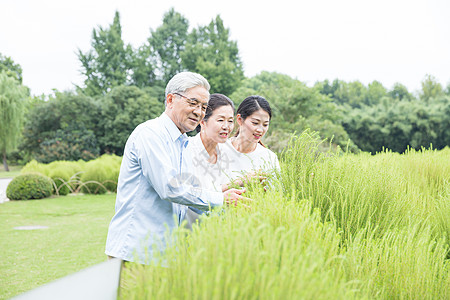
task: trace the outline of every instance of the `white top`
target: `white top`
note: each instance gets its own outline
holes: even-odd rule
[[[246,173],[248,173],[261,170],[267,172],[273,171],[275,169],[279,170],[280,168],[279,162],[276,154],[267,148],[258,143],[255,150],[249,153],[242,153],[237,151],[232,144],[230,139],[221,146],[222,156],[222,163],[228,182],[242,176]]]
[[[193,168],[194,168],[193,172],[192,172],[202,189],[211,190],[215,191],[222,192],[222,184],[229,182],[223,171],[223,164],[222,153],[221,149],[220,144],[216,147],[217,155],[217,160],[215,164],[208,163],[208,160],[210,157],[204,146],[199,133],[193,137],[189,137],[189,142],[187,148],[187,150],[191,156]]]

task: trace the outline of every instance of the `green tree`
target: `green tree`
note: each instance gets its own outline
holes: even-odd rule
[[[364,86],[361,82],[357,81],[350,82],[348,83],[341,80],[335,79],[331,86],[328,81],[320,82],[316,83],[315,86],[320,93],[331,97],[334,102],[340,105],[348,106],[350,108],[359,108],[371,101],[379,95],[381,90],[378,82],[374,81],[373,95],[368,96],[368,88]]]
[[[427,101],[438,96],[440,96],[444,94],[444,92],[441,84],[437,82],[436,78],[435,77],[430,75],[426,75],[424,79],[421,83],[422,89],[420,93],[420,99],[424,101]]]
[[[94,48],[85,53],[78,49],[78,57],[82,65],[82,74],[86,76],[84,93],[91,96],[105,94],[110,91],[113,87],[126,84],[130,76],[132,49],[130,45],[126,46],[122,39],[122,33],[119,13],[116,11],[113,22],[109,28],[103,28],[99,26],[98,30],[93,29],[91,46]]]
[[[3,164],[6,171],[9,171],[7,160],[7,154],[11,151],[17,148],[19,140],[21,136],[21,132],[24,119],[24,113],[26,106],[26,101],[28,94],[28,89],[20,84],[16,79],[7,75],[7,72],[3,71],[0,74],[0,150],[2,154]]]
[[[414,98],[408,90],[407,87],[402,84],[398,83],[395,83],[392,89],[388,92],[388,96],[392,98],[392,99],[401,100],[411,100]]]
[[[156,60],[154,56],[153,51],[149,45],[143,45],[136,50],[132,52],[130,61],[130,65],[131,71],[129,84],[142,88],[157,85],[162,85],[157,81],[156,70]]]
[[[22,151],[39,161],[47,163],[56,160],[77,160],[81,159],[88,160],[98,156],[99,152],[98,136],[97,136],[100,111],[99,105],[90,97],[83,94],[76,94],[72,92],[56,92],[55,96],[51,97],[46,101],[37,101],[30,113],[27,119],[23,133],[24,137],[23,141],[20,147]]]
[[[374,82],[368,84],[366,95],[364,102],[365,105],[375,105],[379,103],[383,97],[387,96],[387,91],[385,87],[379,82],[377,81],[372,81]]]
[[[15,63],[10,57],[4,56],[0,53],[0,73],[5,71],[7,75],[14,78],[21,84],[22,84],[22,69],[20,65]]]
[[[172,8],[168,12],[164,14],[163,20],[163,24],[154,31],[152,29],[150,38],[148,40],[148,47],[152,48],[156,56],[157,68],[161,74],[161,78],[163,82],[167,82],[176,74],[183,70],[181,54],[184,50],[187,37],[189,24],[188,20]]]
[[[102,110],[101,114],[100,123],[101,130],[99,139],[101,146],[102,153],[113,153],[118,155],[122,155],[126,141],[131,133],[137,125],[160,115],[164,109],[163,103],[136,87],[132,86],[121,86],[115,88],[101,99]]]
[[[356,144],[363,150],[373,153],[381,151],[386,148],[399,153],[404,152],[408,146],[418,150],[422,147],[428,147],[432,144],[435,149],[441,149],[450,144],[450,134],[447,132],[450,125],[450,98],[446,96],[436,97],[427,102],[423,102],[414,100],[410,101],[397,101],[393,102],[388,105],[382,103],[362,109],[354,109],[344,121],[344,126],[349,135]]]
[[[239,56],[239,52],[236,41],[229,40],[229,29],[225,28],[222,20],[219,15],[207,25],[194,29],[188,36],[188,40],[185,46],[185,50],[181,54],[182,62],[185,69],[202,74],[208,80],[211,85],[211,91],[214,93],[220,93],[228,95],[232,94],[240,85],[244,77],[243,72],[243,66]]]

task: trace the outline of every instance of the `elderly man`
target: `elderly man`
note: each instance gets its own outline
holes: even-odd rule
[[[145,122],[136,127],[128,139],[125,148],[120,171],[115,209],[115,214],[110,223],[107,239],[105,253],[112,257],[117,257],[127,261],[133,261],[136,257],[140,263],[147,263],[152,256],[152,251],[158,251],[164,249],[164,239],[167,229],[171,230],[178,226],[182,219],[187,205],[206,212],[225,203],[235,203],[247,198],[241,196],[242,190],[231,189],[223,193],[198,189],[184,175],[189,172],[189,162],[185,157],[184,150],[187,144],[186,132],[193,131],[204,117],[209,98],[209,84],[205,78],[199,74],[188,72],[183,72],[176,75],[168,82],[165,92],[165,112],[159,117]]]

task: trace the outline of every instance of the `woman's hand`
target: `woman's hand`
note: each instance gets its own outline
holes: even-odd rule
[[[267,174],[266,174],[262,172],[252,172],[236,179],[231,182],[226,184],[222,184],[222,191],[225,192],[225,191],[237,186],[243,187],[246,184],[255,179],[259,180],[259,181],[262,185],[267,178]]]

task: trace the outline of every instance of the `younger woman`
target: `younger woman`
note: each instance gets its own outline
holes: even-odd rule
[[[267,133],[272,115],[270,106],[267,100],[260,96],[249,96],[239,105],[236,118],[239,126],[238,130],[235,136],[226,142],[223,148],[222,155],[227,158],[227,163],[226,172],[229,181],[247,175],[253,176],[259,172],[269,173],[275,169],[280,169],[277,155],[262,144],[261,139]]]

